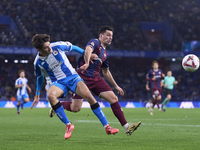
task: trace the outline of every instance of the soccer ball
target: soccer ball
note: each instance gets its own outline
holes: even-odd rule
[[[193,72],[197,70],[199,67],[199,59],[196,55],[192,54],[189,54],[185,56],[182,61],[182,65],[185,70],[189,72]]]

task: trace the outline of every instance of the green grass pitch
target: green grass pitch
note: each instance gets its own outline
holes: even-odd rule
[[[189,150],[187,149],[196,150],[200,149],[200,108],[190,109],[168,108],[167,107],[166,112],[159,112],[159,109],[154,109],[154,115],[150,116],[147,108],[123,108],[124,113],[128,122],[134,122],[142,121],[141,125],[131,136],[127,136],[118,121],[113,114],[111,108],[104,108],[102,109],[107,117],[108,121],[112,126],[117,128],[121,131],[115,135],[107,135],[101,124],[89,108],[82,108],[81,112],[75,113],[65,111],[70,121],[74,124],[75,128],[70,139],[64,140],[65,125],[55,115],[52,119],[48,117],[49,108],[33,108],[32,110],[28,108],[24,108],[24,110],[20,110],[21,115],[17,115],[16,108],[0,108],[0,149],[3,150],[76,150]]]

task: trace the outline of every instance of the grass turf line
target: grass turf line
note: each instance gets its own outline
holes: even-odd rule
[[[79,113],[73,113],[65,111],[70,121],[74,124],[75,128],[70,139],[64,140],[65,125],[55,115],[53,118],[49,118],[48,114],[49,108],[35,108],[31,110],[28,107],[21,111],[21,115],[17,115],[16,108],[0,108],[0,149],[13,150],[61,150],[65,149],[88,150],[100,150],[104,149],[115,150],[130,150],[134,149],[139,150],[149,150],[172,149],[174,150],[199,149],[200,145],[199,135],[200,137],[200,129],[199,108],[191,109],[167,108],[167,112],[159,112],[158,109],[154,109],[154,116],[149,115],[148,108],[123,108],[124,113],[128,122],[134,122],[142,121],[141,127],[130,136],[126,136],[123,129],[115,117],[110,108],[102,108],[111,126],[120,129],[119,133],[115,135],[107,135],[103,127],[91,110],[88,108],[83,108]]]

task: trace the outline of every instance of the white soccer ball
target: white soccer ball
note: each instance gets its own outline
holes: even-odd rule
[[[182,65],[185,70],[189,72],[193,72],[197,70],[199,67],[199,59],[196,55],[192,54],[189,54],[185,56],[182,61]]]

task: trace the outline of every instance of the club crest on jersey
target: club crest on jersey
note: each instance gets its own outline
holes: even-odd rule
[[[104,54],[104,58],[107,56],[105,52]]]
[[[55,50],[53,50],[53,54],[56,55],[59,53]]]
[[[92,42],[91,45],[94,46],[94,42]]]

